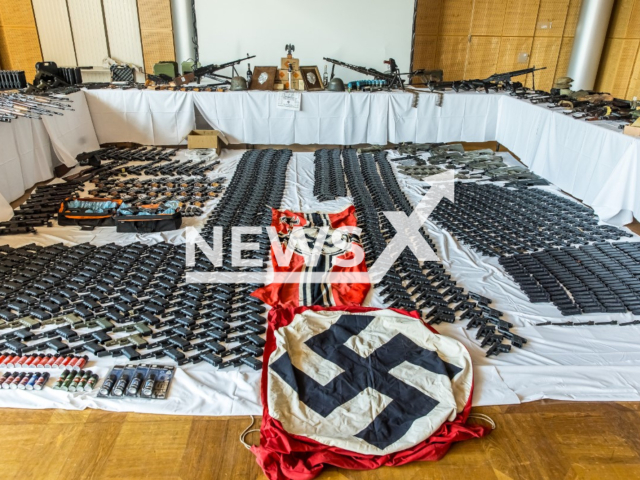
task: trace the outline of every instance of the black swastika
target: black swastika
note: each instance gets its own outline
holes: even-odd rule
[[[353,336],[360,334],[376,317],[366,315],[343,315],[329,329],[304,342],[310,349],[325,359],[341,367],[344,371],[325,385],[319,383],[293,365],[288,354],[284,354],[269,367],[298,393],[300,401],[325,418],[338,407],[351,400],[367,388],[374,389],[392,400],[374,420],[356,436],[382,450],[403,437],[416,419],[426,416],[438,405],[438,401],[392,375],[388,372],[405,361],[432,372],[453,378],[462,369],[440,359],[436,352],[424,349],[402,334],[398,334],[364,358],[343,344]]]

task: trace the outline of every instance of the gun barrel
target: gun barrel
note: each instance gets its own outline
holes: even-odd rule
[[[511,78],[520,76],[532,73],[536,71],[544,70],[548,67],[544,67],[536,68],[535,66],[530,68],[513,71],[501,73],[497,73],[487,78],[485,81],[492,81],[511,80]]]

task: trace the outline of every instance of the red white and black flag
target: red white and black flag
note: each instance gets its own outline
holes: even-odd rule
[[[290,307],[319,305],[324,306],[361,305],[370,289],[370,284],[356,281],[349,281],[349,278],[360,278],[367,270],[358,235],[352,232],[356,225],[355,208],[351,206],[341,212],[333,213],[303,213],[272,209],[272,226],[278,234],[281,252],[275,252],[272,246],[271,257],[274,270],[281,278],[285,277],[289,283],[281,283],[277,281],[256,290],[253,295],[272,307],[279,306]],[[291,249],[291,257],[284,266],[279,264],[277,254],[284,254],[287,249]],[[317,242],[321,242],[314,258],[310,259],[309,253],[314,251]],[[340,277],[340,282],[331,282],[331,275]],[[356,254],[356,248],[362,252],[360,262]],[[320,277],[320,281],[312,279]]]
[[[316,477],[326,464],[351,469],[372,469],[386,465],[400,465],[414,461],[436,460],[444,456],[452,443],[485,435],[489,431],[487,427],[465,424],[471,408],[473,375],[470,356],[464,346],[456,340],[441,335],[423,324],[416,313],[359,307],[305,308],[274,309],[270,312],[262,378],[263,418],[260,445],[251,448],[269,480],[304,480]]]

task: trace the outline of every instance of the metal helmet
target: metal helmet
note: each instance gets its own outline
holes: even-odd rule
[[[345,91],[345,87],[344,83],[341,78],[335,77],[328,83],[327,90],[334,92],[343,92]]]
[[[233,91],[243,91],[248,90],[246,78],[240,76],[236,76],[231,79],[230,86],[230,90]]]

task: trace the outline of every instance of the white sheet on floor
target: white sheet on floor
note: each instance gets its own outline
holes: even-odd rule
[[[461,286],[494,299],[492,306],[504,312],[506,319],[515,325],[514,332],[528,339],[525,347],[497,357],[487,358],[475,337],[476,330],[465,330],[466,321],[436,326],[441,333],[456,338],[467,346],[474,361],[475,379],[474,405],[516,404],[545,398],[584,401],[640,401],[640,345],[636,340],[640,335],[640,327],[601,326],[581,327],[538,327],[534,325],[547,321],[587,320],[604,321],[608,320],[629,321],[634,317],[630,314],[593,314],[576,317],[563,317],[551,304],[530,304],[515,283],[504,274],[495,258],[483,257],[456,242],[449,234],[428,222],[429,232],[448,271]],[[261,413],[259,394],[260,373],[243,366],[239,370],[215,371],[206,364],[181,366],[167,401],[105,400],[96,398],[96,394],[68,394],[47,389],[40,393],[11,391],[0,396],[0,406],[80,409],[89,407],[115,411],[129,411],[172,414],[207,415],[244,415]],[[93,232],[81,232],[76,227],[54,227],[49,229],[41,228],[39,235],[6,237],[6,243],[17,246],[33,242],[43,245],[59,242],[74,243],[89,241],[96,244],[167,241],[177,243],[184,242],[183,230],[174,233],[139,235],[114,233],[114,229],[97,229]],[[350,198],[340,198],[330,202],[318,202],[313,195],[313,153],[296,153],[289,165],[282,207],[300,211],[337,211],[350,204]],[[232,175],[242,152],[226,150],[222,157],[222,163],[210,176]],[[412,203],[419,199],[421,182],[399,174],[400,184]],[[87,368],[96,370],[103,377],[110,365],[118,363],[116,359],[102,358],[91,362]],[[385,306],[374,290],[366,301],[368,305],[379,307]],[[195,226],[202,225],[202,220],[188,219]],[[561,195],[555,188],[545,188]]]

